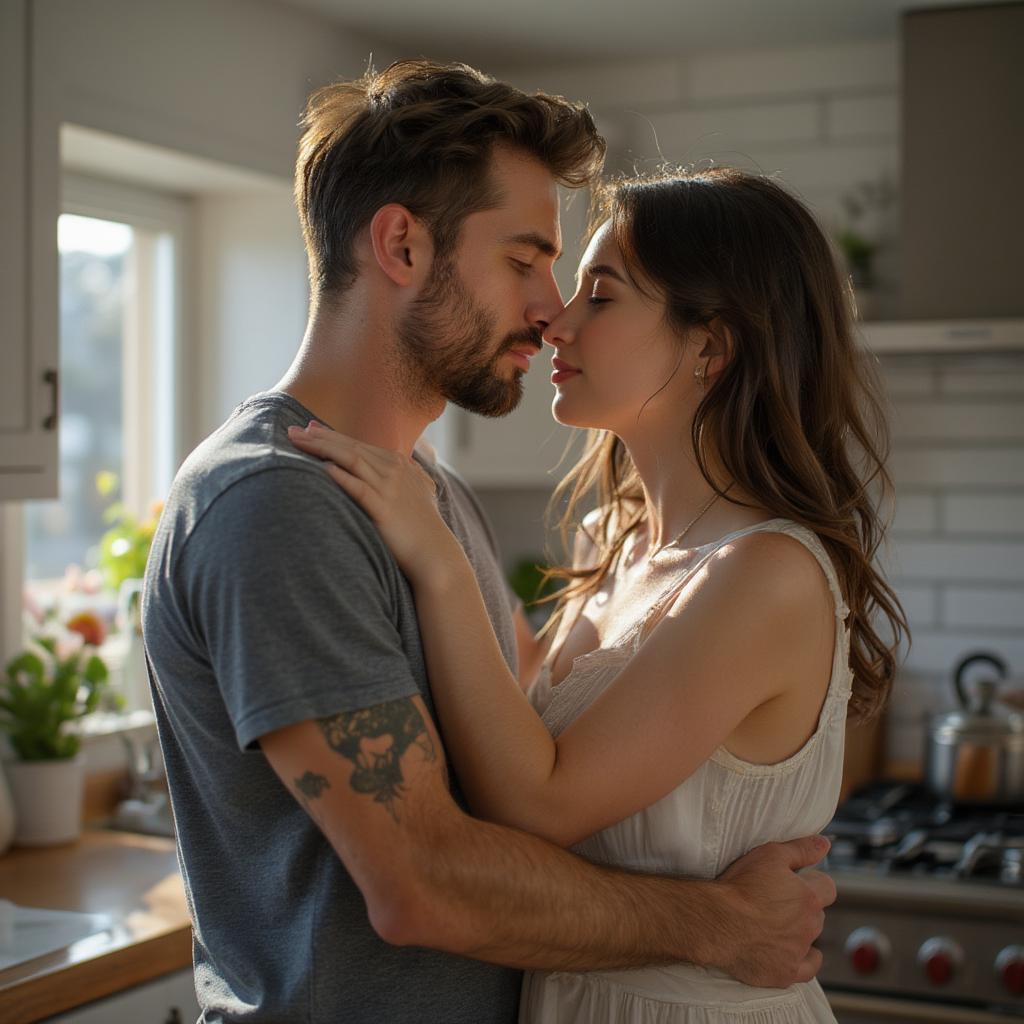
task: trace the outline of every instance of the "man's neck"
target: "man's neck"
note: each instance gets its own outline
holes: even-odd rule
[[[384,325],[372,325],[365,318],[359,325],[314,315],[310,320],[302,345],[291,366],[275,388],[290,395],[331,428],[365,442],[409,454],[426,426],[444,410],[444,401],[440,397],[428,408],[414,401],[401,387],[393,341]]]

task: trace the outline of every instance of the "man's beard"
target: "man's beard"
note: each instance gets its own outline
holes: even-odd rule
[[[531,344],[540,349],[542,342],[539,329],[526,329],[507,335],[493,352],[497,316],[476,303],[465,288],[451,260],[436,263],[422,294],[412,303],[397,332],[400,349],[409,371],[407,379],[416,398],[430,399],[437,395],[469,411],[489,417],[502,417],[515,409],[522,398],[522,371],[518,369],[507,380],[501,376],[498,366],[500,358],[513,347]]]

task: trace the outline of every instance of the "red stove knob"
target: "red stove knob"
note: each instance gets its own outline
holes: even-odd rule
[[[1018,996],[1024,994],[1024,946],[1012,945],[1004,948],[998,955],[995,962],[995,969],[1002,982],[1005,989],[1010,993]]]
[[[888,956],[890,948],[887,938],[874,927],[862,927],[853,931],[848,937],[844,946],[844,950],[853,969],[857,974],[866,975],[876,972]]]
[[[962,965],[964,957],[961,947],[954,940],[944,937],[935,937],[926,941],[919,949],[918,960],[930,982],[937,987],[947,984]]]

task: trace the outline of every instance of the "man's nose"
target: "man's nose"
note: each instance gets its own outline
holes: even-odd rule
[[[527,315],[529,322],[541,332],[545,332],[551,323],[560,315],[564,308],[559,289],[552,273],[545,285],[543,293],[537,297],[528,310]]]

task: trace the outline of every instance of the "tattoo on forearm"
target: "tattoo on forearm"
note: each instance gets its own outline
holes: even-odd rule
[[[350,760],[355,766],[349,783],[356,792],[370,795],[387,809],[395,821],[399,820],[397,803],[402,797],[404,782],[400,761],[410,747],[417,746],[427,761],[434,761],[437,755],[434,743],[419,712],[410,699],[405,698],[376,706],[320,719],[319,724],[328,743],[335,751]]]
[[[294,779],[294,785],[298,792],[300,800],[305,810],[322,829],[323,823],[321,816],[313,806],[311,801],[318,799],[326,789],[330,789],[330,783],[325,776],[307,770],[301,777]]]
[[[324,791],[330,788],[330,784],[326,777],[307,770],[302,777],[295,780],[295,785],[307,800],[315,799],[321,796]]]

